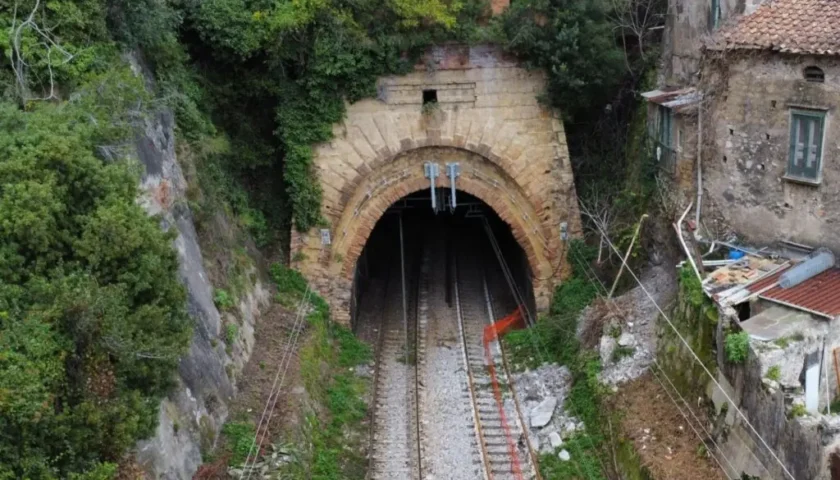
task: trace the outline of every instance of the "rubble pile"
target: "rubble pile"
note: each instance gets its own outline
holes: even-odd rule
[[[562,448],[564,441],[577,431],[584,429],[584,424],[573,416],[567,415],[563,408],[565,400],[571,386],[571,375],[567,367],[554,364],[545,364],[535,369],[514,374],[515,390],[520,403],[521,412],[525,420],[531,446],[540,453],[551,453],[556,452],[561,460],[567,461],[571,458],[569,452]]]

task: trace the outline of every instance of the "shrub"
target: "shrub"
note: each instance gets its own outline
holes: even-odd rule
[[[797,403],[792,405],[789,414],[791,418],[801,417],[807,415],[808,413],[806,409],[805,405]]]
[[[749,350],[749,334],[745,332],[741,332],[737,333],[730,333],[725,336],[725,349],[727,360],[733,363],[743,363],[747,358]]]
[[[231,452],[230,464],[234,465],[241,465],[246,459],[253,443],[255,434],[255,425],[251,422],[241,421],[239,422],[229,422],[224,425],[221,432],[224,437]]]
[[[158,219],[148,217],[136,201],[138,179],[133,168],[121,161],[104,162],[95,156],[97,146],[119,144],[126,133],[125,104],[131,105],[136,86],[122,70],[94,77],[95,85],[82,85],[73,102],[33,105],[25,112],[10,104],[0,104],[0,223],[0,353],[0,392],[15,392],[0,399],[0,478],[72,478],[86,472],[95,477],[110,470],[106,460],[119,459],[125,450],[155,431],[159,398],[167,391],[180,358],[192,335],[185,307],[185,292],[178,278],[178,259],[172,247],[173,235],[161,232]]]
[[[235,305],[234,299],[232,297],[226,290],[222,289],[214,289],[214,302],[218,309],[226,310],[234,307]]]
[[[781,374],[780,368],[778,365],[774,365],[769,368],[767,374],[766,373],[766,378],[777,382],[780,380]]]
[[[230,346],[234,344],[238,336],[238,326],[232,323],[228,323],[225,327],[225,343]]]

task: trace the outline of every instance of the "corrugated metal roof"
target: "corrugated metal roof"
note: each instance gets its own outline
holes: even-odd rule
[[[840,268],[833,267],[793,287],[784,289],[777,285],[758,296],[761,298],[795,308],[799,308],[813,313],[831,318],[840,315]]]
[[[777,271],[772,274],[765,277],[747,286],[748,290],[752,293],[759,292],[777,284],[779,278],[783,273],[794,265],[788,265],[784,266]]]

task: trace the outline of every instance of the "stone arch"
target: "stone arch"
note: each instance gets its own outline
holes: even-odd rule
[[[437,160],[441,167],[449,161],[457,161],[462,166],[462,175],[456,181],[456,188],[480,199],[496,212],[510,227],[514,237],[527,256],[530,267],[536,278],[550,277],[558,259],[552,254],[544,227],[535,221],[527,221],[536,217],[536,212],[519,186],[500,168],[488,159],[466,149],[439,147],[420,147],[401,152],[382,164],[367,178],[359,184],[344,209],[340,219],[336,224],[336,240],[332,247],[333,255],[339,255],[342,260],[340,269],[333,269],[331,273],[348,278],[352,277],[356,262],[376,224],[388,208],[406,195],[429,188],[429,180],[424,176],[423,165],[426,161]],[[442,174],[437,183],[442,188],[450,188],[450,180]]]
[[[548,308],[553,286],[570,271],[565,261],[561,228],[572,238],[582,231],[563,125],[557,115],[540,106],[535,96],[544,89],[544,78],[539,72],[527,70],[491,47],[467,46],[433,52],[437,68],[420,70],[403,76],[381,78],[378,83],[378,98],[361,100],[347,107],[347,118],[333,127],[333,140],[316,146],[313,162],[323,193],[321,213],[326,223],[307,232],[293,232],[291,242],[292,265],[303,273],[331,305],[337,321],[349,321],[352,278],[356,262],[377,220],[397,199],[428,186],[422,170],[424,161],[436,161],[442,166],[448,161],[463,162],[462,173],[455,187],[484,201],[506,222],[528,258],[534,278],[534,296],[538,310]],[[423,108],[423,91],[429,88],[436,90],[438,103],[432,111]],[[441,175],[438,185],[448,187],[448,178]]]

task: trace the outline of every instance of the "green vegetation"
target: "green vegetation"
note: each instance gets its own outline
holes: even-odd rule
[[[567,257],[573,268],[573,274],[556,288],[552,300],[549,315],[541,318],[533,328],[510,332],[505,337],[505,344],[515,365],[522,367],[534,368],[545,362],[554,362],[565,365],[571,365],[577,361],[580,348],[575,332],[579,315],[588,304],[597,296],[598,290],[588,278],[583,265],[593,260],[596,254],[593,248],[578,240],[571,240]]]
[[[304,438],[306,446],[285,469],[290,478],[343,479],[363,478],[367,462],[360,447],[366,439],[363,435],[363,422],[367,414],[367,405],[363,399],[368,387],[367,381],[352,372],[357,366],[369,363],[373,356],[369,346],[361,342],[345,327],[330,323],[328,305],[318,295],[311,294],[308,301],[312,309],[307,316],[308,325],[307,340],[300,350],[300,374],[307,392],[314,408],[308,412],[301,434]],[[278,300],[287,303],[301,301],[306,294],[306,282],[299,273],[280,264],[276,264],[270,269],[278,291]]]
[[[159,399],[165,394],[191,333],[171,239],[136,203],[137,168],[124,160],[133,154],[133,141],[149,116],[165,106],[176,112],[178,157],[189,183],[187,198],[200,237],[212,240],[225,262],[214,300],[221,310],[234,308],[253,269],[241,237],[227,238],[228,230],[245,231],[258,247],[287,246],[291,224],[303,231],[319,223],[321,194],[312,169],[312,144],[330,139],[333,124],[342,119],[346,102],[374,95],[377,76],[408,71],[426,46],[451,41],[496,41],[548,73],[549,86],[544,99],[579,125],[592,125],[592,112],[602,112],[622,83],[624,57],[616,46],[611,6],[601,0],[527,0],[515,3],[505,15],[490,20],[487,1],[389,0],[274,2],[267,0],[219,0],[200,2],[145,0],[0,0],[4,61],[0,66],[0,125],[0,313],[0,478],[107,478],[128,447],[154,431]],[[302,359],[310,395],[327,409],[313,413],[307,424],[312,456],[302,463],[307,478],[355,478],[361,463],[341,443],[365,414],[358,397],[364,386],[348,369],[371,355],[350,333],[329,323],[325,302],[313,295],[308,318],[312,334]],[[586,379],[587,363],[578,358],[579,347],[570,332],[581,309],[593,299],[597,290],[578,272],[558,289],[550,317],[540,321],[541,347],[551,358],[577,365],[578,378]],[[272,269],[280,304],[293,305],[304,296],[305,284],[298,273],[278,266]],[[133,51],[151,78],[137,77],[123,58],[126,51]],[[223,339],[230,345],[239,333],[235,324],[227,324]],[[580,243],[572,250],[589,256],[590,252]],[[226,218],[233,218],[237,228],[226,229]]]
[[[781,377],[781,373],[780,368],[778,365],[774,365],[769,368],[768,371],[765,376],[769,379],[777,382],[779,381]]]
[[[237,339],[239,330],[237,325],[232,323],[228,323],[225,327],[225,342],[228,346],[233,345]]]
[[[727,361],[734,363],[743,363],[747,358],[749,351],[749,334],[745,332],[733,333],[729,332],[725,338],[725,350]]]
[[[177,276],[178,261],[171,245],[174,236],[161,232],[158,219],[149,218],[137,202],[138,168],[124,159],[153,102],[141,79],[135,76],[121,58],[114,31],[119,29],[121,39],[143,42],[145,31],[133,13],[135,7],[145,10],[147,2],[108,2],[96,0],[39,2],[24,0],[15,2],[0,1],[4,61],[0,65],[0,189],[0,478],[50,479],[55,478],[94,479],[112,478],[125,450],[155,431],[159,402],[171,384],[173,374],[191,336],[191,324],[185,310],[185,294]],[[142,16],[143,23],[155,28],[163,20],[154,12]]]
[[[707,375],[703,367],[713,372],[716,368],[715,341],[718,319],[716,306],[703,294],[698,280],[691,267],[686,265],[681,269],[679,274],[680,286],[677,302],[670,315],[671,322],[703,364],[698,363],[692,354],[673,329],[666,322],[659,322],[658,331],[659,338],[657,356],[665,372],[682,395],[695,397],[702,395],[705,389]]]
[[[792,405],[789,414],[789,418],[793,418],[805,416],[808,414],[804,404],[797,403]]]
[[[584,422],[585,431],[579,431],[563,444],[575,461],[570,463],[561,461],[553,454],[540,455],[540,469],[546,478],[582,478],[605,479],[600,457],[605,440],[601,423],[605,420],[601,410],[603,397],[606,393],[597,378],[601,368],[600,361],[594,352],[582,351],[575,333],[580,312],[599,294],[585,267],[595,258],[596,251],[579,240],[572,240],[567,256],[573,270],[571,277],[558,286],[553,297],[549,315],[541,318],[534,327],[509,333],[504,337],[505,346],[514,365],[519,368],[525,367],[534,368],[544,361],[553,362],[568,366],[572,374],[572,387],[566,399],[564,409]]]
[[[253,422],[247,421],[239,421],[237,422],[229,422],[224,425],[221,432],[226,441],[231,453],[230,464],[235,465],[240,465],[244,463],[249,452],[253,444],[256,432]]]
[[[222,289],[215,289],[214,294],[214,303],[219,309],[226,310],[233,308],[235,306],[235,302],[233,298],[226,290]]]
[[[617,346],[613,351],[611,358],[613,362],[617,362],[626,357],[633,355],[635,351],[634,347]]]
[[[779,339],[774,340],[774,344],[782,348],[787,348],[790,344],[792,342],[800,341],[804,340],[804,336],[801,332],[797,332],[789,336],[783,337],[777,338]]]

